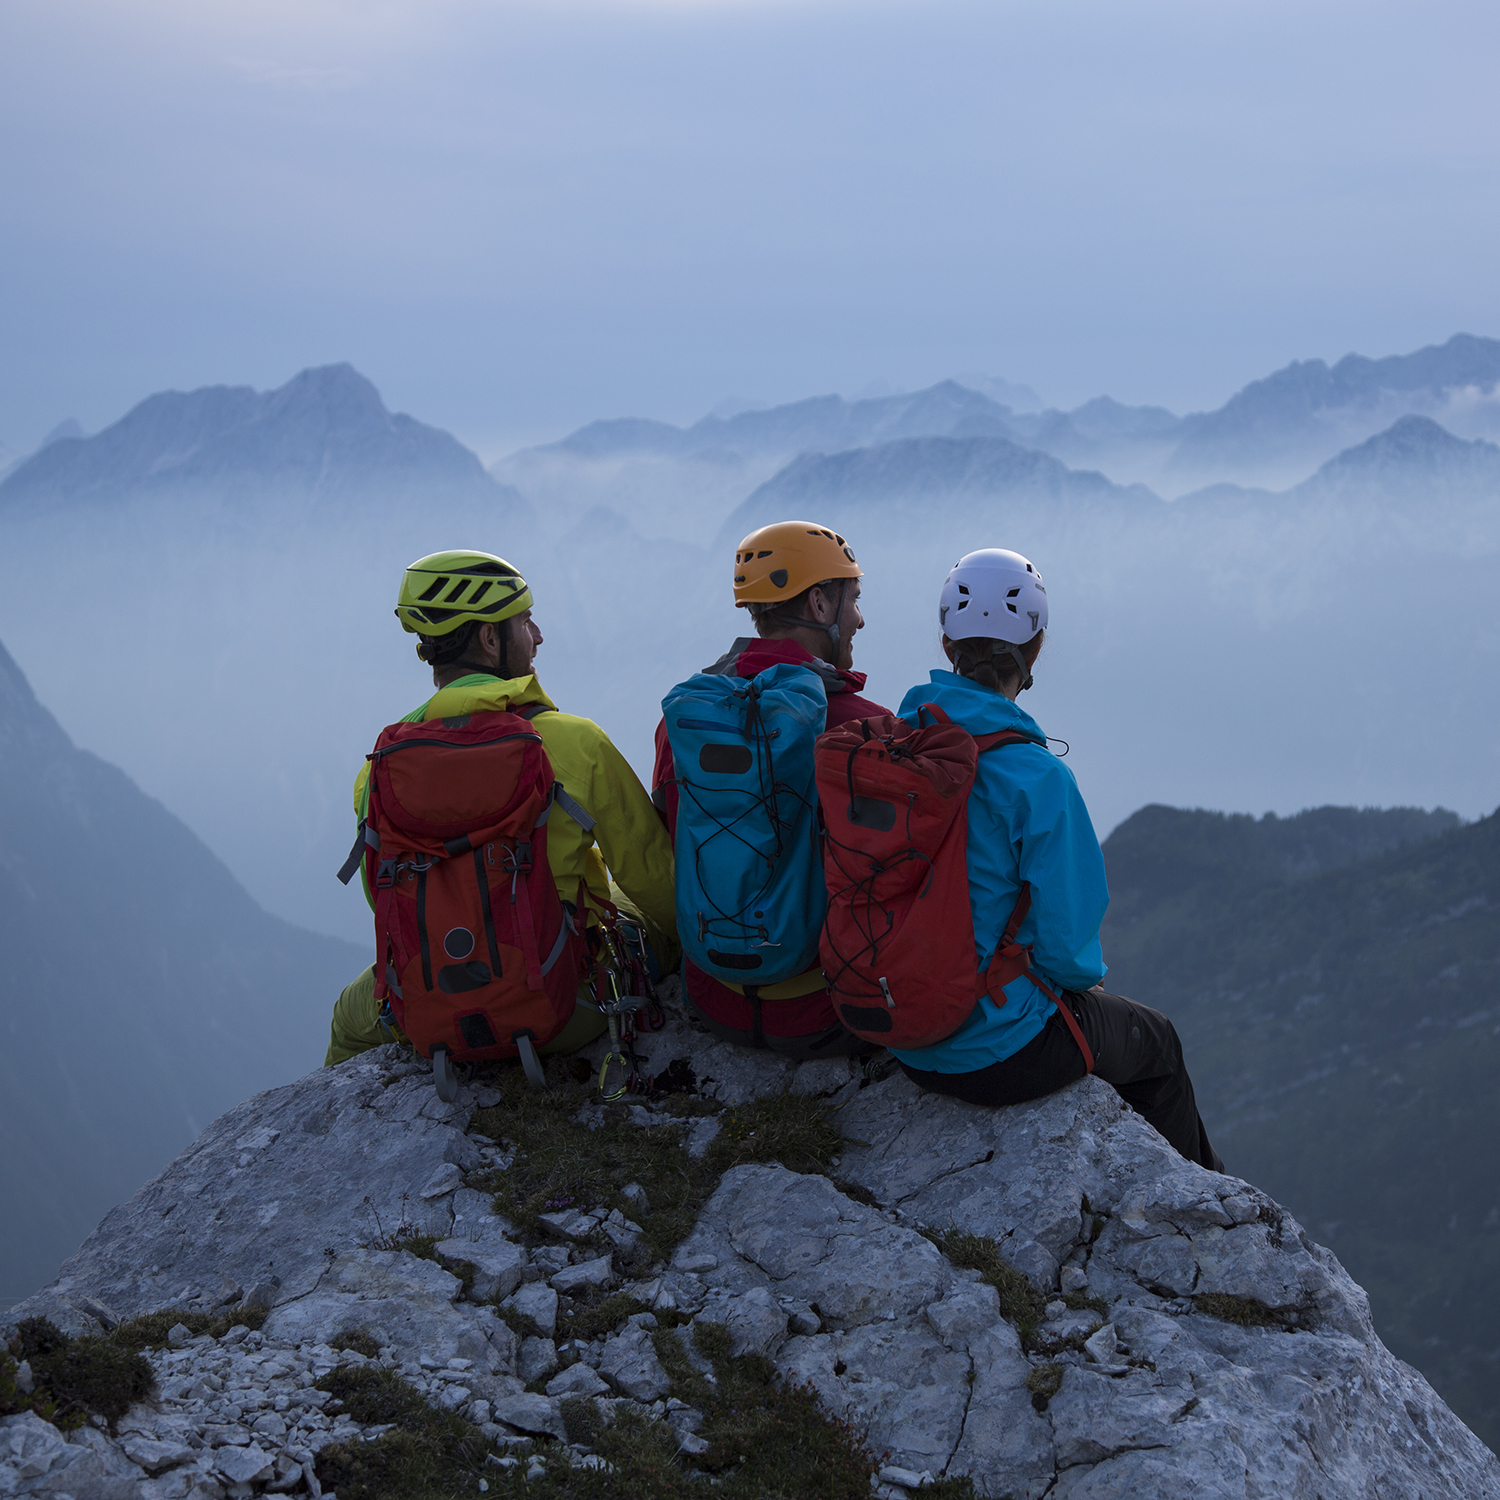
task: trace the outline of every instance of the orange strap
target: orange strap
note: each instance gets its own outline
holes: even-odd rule
[[[1024,975],[1054,1004],[1077,1044],[1089,1074],[1094,1071],[1095,1059],[1075,1016],[1067,1005],[1031,968],[1031,947],[1018,944],[1017,933],[1029,911],[1031,900],[1030,885],[1023,882],[1020,894],[986,973],[982,976],[984,984],[981,995],[988,994],[998,1007],[1006,1003],[1005,985]]]

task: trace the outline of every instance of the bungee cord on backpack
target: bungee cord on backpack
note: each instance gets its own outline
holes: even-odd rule
[[[741,813],[727,821],[699,792],[705,790],[680,773],[675,779],[680,796],[688,798],[715,830],[694,844],[693,854],[699,887],[713,914],[700,913],[697,926],[699,942],[739,937],[757,947],[781,947],[772,937],[764,920],[745,920],[745,912],[763,913],[767,896],[775,882],[778,865],[787,852],[786,836],[793,824],[781,816],[781,798],[789,797],[805,810],[813,812],[816,803],[777,777],[772,742],[782,731],[768,727],[761,709],[760,696],[753,679],[733,694],[745,700],[743,726],[737,730],[748,742],[757,777],[757,790],[743,792],[748,800]],[[728,910],[715,899],[708,870],[714,862],[712,843],[725,835],[735,840],[765,864],[765,880],[735,910]],[[770,838],[769,844],[746,837],[739,827],[763,809]],[[678,722],[685,727],[700,727],[703,721],[684,719]],[[723,798],[726,789],[716,786],[711,790]]]

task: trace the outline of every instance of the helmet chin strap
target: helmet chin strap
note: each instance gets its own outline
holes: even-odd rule
[[[823,631],[827,634],[833,655],[827,659],[831,665],[836,665],[839,645],[842,639],[840,625],[846,599],[849,579],[839,579],[840,586],[833,624],[828,624],[803,616],[792,617],[776,612],[762,617],[762,619],[774,619],[785,625]]]
[[[1009,655],[1018,667],[1022,679],[1017,693],[1027,690],[1033,686],[1033,679],[1030,668],[1020,648],[1013,643],[1003,642],[1005,653]]]
[[[508,621],[499,621],[496,627],[500,635],[499,660],[498,669],[486,663],[476,663],[467,659],[467,653],[452,665],[470,668],[474,674],[496,675],[503,680],[510,677],[508,658],[509,630],[503,627],[508,626]]]

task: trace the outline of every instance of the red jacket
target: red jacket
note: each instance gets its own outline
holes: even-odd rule
[[[779,663],[809,664],[818,668],[829,693],[825,729],[838,727],[846,722],[890,714],[889,709],[862,696],[867,677],[865,673],[836,670],[819,661],[801,644],[785,639],[740,638],[709,670],[749,678]],[[751,1008],[745,997],[685,960],[685,982],[691,999],[715,1019],[737,1030],[751,1030]],[[806,1035],[839,1024],[825,990],[798,999],[774,1002],[775,1015],[766,1013],[766,1031],[775,1035]],[[656,757],[652,781],[652,798],[674,841],[678,797],[672,753],[664,718],[655,732]]]

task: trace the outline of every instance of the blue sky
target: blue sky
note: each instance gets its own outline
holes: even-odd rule
[[[68,415],[95,430],[152,390],[220,382],[274,386],[308,364],[350,359],[399,407],[454,431],[488,457],[608,414],[691,419],[730,396],[775,401],[823,391],[912,386],[973,369],[1027,382],[1061,405],[1101,392],[1188,409],[1216,405],[1241,384],[1293,358],[1404,351],[1460,331],[1500,334],[1500,94],[1493,82],[1500,13],[1492,4],[1049,3],[772,3],[768,0],[518,4],[453,0],[6,0],[0,32],[0,442],[22,452]]]

